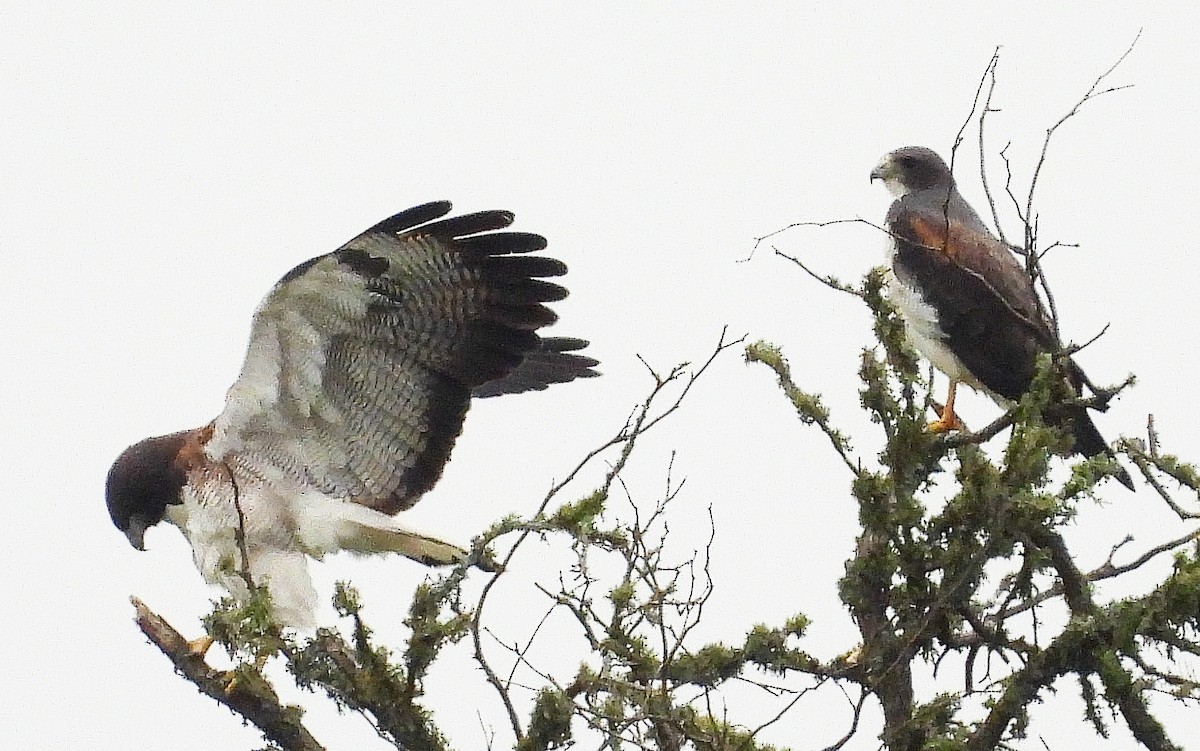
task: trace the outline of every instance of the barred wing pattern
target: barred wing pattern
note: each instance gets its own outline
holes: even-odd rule
[[[587,343],[570,339],[541,339],[536,332],[557,318],[545,304],[566,297],[567,290],[544,279],[565,274],[566,266],[555,259],[528,254],[546,247],[543,236],[501,231],[512,223],[511,212],[489,211],[445,219],[451,203],[437,202],[409,209],[379,223],[334,252],[299,265],[279,281],[256,311],[246,360],[205,451],[214,462],[236,453],[239,463],[267,477],[281,473],[323,492],[391,514],[409,507],[438,480],[459,433],[474,389],[481,397],[544,388],[547,384],[594,375],[595,360],[573,353]]]

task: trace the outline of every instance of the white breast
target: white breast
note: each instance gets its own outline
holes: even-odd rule
[[[904,321],[908,338],[913,347],[937,369],[953,379],[979,390],[987,391],[972,375],[947,345],[939,327],[937,310],[926,302],[919,289],[904,283],[894,273],[895,242],[889,242],[887,288],[888,299],[895,305]]]
[[[287,483],[270,483],[233,460],[192,472],[182,494],[183,504],[169,507],[167,519],[182,530],[191,545],[196,566],[209,583],[223,587],[237,599],[244,600],[250,593],[243,576],[247,570],[255,584],[265,584],[270,592],[275,616],[284,624],[305,628],[312,627],[316,596],[307,569],[307,557],[296,541],[296,521],[293,508],[287,497],[278,494],[296,490]]]

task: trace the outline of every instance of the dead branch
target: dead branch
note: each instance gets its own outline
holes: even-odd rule
[[[1051,140],[1056,131],[1067,121],[1076,115],[1086,103],[1101,96],[1130,88],[1133,85],[1112,86],[1100,89],[1105,80],[1117,69],[1132,52],[1139,40],[1142,32],[1140,28],[1133,40],[1127,48],[1110,67],[1098,76],[1088,90],[1078,102],[1052,126],[1047,130],[1040,154],[1032,176],[1026,202],[1024,217],[1028,229],[1033,227],[1033,209],[1034,195],[1041,172],[1046,160]],[[1033,248],[1032,237],[1027,230],[1026,249]]]
[[[1116,577],[1137,569],[1162,554],[1179,549],[1190,542],[1200,540],[1200,527],[1172,540],[1162,543],[1147,550],[1136,558],[1124,564],[1113,565],[1110,555],[1108,560],[1100,566],[1082,575],[1085,582],[1089,584]],[[1029,610],[1044,602],[1058,597],[1064,594],[1063,584],[1059,583],[1015,605],[1005,608],[988,618],[989,622],[1002,622],[1012,616]]]
[[[164,619],[152,611],[138,598],[132,596],[131,600],[136,612],[135,622],[148,639],[168,657],[181,675],[199,688],[201,692],[238,714],[258,728],[266,738],[287,751],[325,751],[300,721],[302,710],[297,707],[284,705],[268,682],[259,675],[249,680],[242,672],[217,670],[209,666],[202,656],[193,651],[185,638]]]
[[[796,257],[790,256],[784,253],[773,245],[771,247],[775,254],[790,261],[799,267],[811,277],[817,281],[837,291],[843,292],[857,297],[862,298],[864,293],[860,290],[848,285],[831,275],[821,276],[816,273]]]
[[[486,679],[498,694],[508,716],[511,727],[518,740],[524,738],[524,730],[504,681],[490,663],[484,651],[482,620],[490,594],[503,575],[506,567],[531,535],[549,529],[537,523],[544,515],[550,504],[595,458],[615,447],[620,447],[620,453],[593,494],[606,498],[623,470],[638,439],[678,410],[694,385],[720,354],[744,341],[744,336],[732,341],[727,340],[727,330],[723,328],[716,347],[701,366],[685,377],[686,363],[675,367],[664,376],[643,361],[654,381],[650,394],[634,409],[632,417],[610,438],[584,456],[562,480],[554,483],[533,513],[532,522],[516,525],[517,537],[503,558],[500,568],[484,585],[471,616],[471,634],[474,658],[483,671]],[[659,412],[654,411],[666,388],[678,381],[683,384],[673,400]],[[587,615],[576,613],[582,623]]]
[[[750,255],[741,262],[749,261],[753,256],[753,252],[765,241],[789,230],[800,227],[823,227],[841,224],[861,223],[883,231],[887,230],[867,220],[860,218],[840,219],[821,221],[805,221],[795,222],[756,238]]]

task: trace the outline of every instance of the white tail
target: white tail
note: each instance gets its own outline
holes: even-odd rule
[[[315,557],[340,550],[345,550],[362,554],[399,553],[427,565],[450,565],[464,560],[469,553],[464,549],[421,532],[401,525],[396,518],[352,502],[307,494],[297,505],[297,524],[299,539],[306,552]]]
[[[462,561],[467,557],[468,551],[451,544],[426,535],[417,531],[403,528],[391,519],[392,525],[384,530],[375,526],[355,525],[357,533],[348,539],[343,538],[343,547],[347,550],[364,553],[396,552],[427,565],[451,565]]]

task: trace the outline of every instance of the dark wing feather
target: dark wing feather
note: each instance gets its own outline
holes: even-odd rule
[[[588,345],[587,341],[574,338],[553,337],[543,338],[538,349],[527,354],[519,366],[505,377],[488,382],[472,390],[472,395],[477,398],[486,398],[500,395],[544,390],[552,384],[569,382],[577,378],[597,377],[600,373],[593,369],[599,364],[597,360],[576,353]]]
[[[543,236],[531,233],[515,232],[498,233],[464,237],[459,241],[462,247],[488,255],[497,256],[509,254],[522,254],[542,250],[547,246],[547,241]]]
[[[1015,402],[1031,387],[1039,354],[1057,352],[1062,348],[1051,326],[1042,313],[1031,282],[1006,245],[987,232],[972,215],[960,220],[946,211],[946,200],[918,203],[901,199],[894,204],[888,216],[888,227],[896,239],[895,273],[901,282],[919,289],[926,303],[934,308],[948,347],[982,386],[999,395]],[[1046,422],[1066,429],[1074,438],[1074,450],[1086,456],[1114,455],[1084,407],[1065,406],[1047,411]],[[1067,379],[1077,394],[1082,390],[1083,372],[1073,360],[1067,360]],[[1123,468],[1116,478],[1132,490],[1134,484]]]
[[[1041,315],[1032,285],[1005,245],[993,237],[963,223],[947,219],[943,212],[911,206],[901,199],[892,207],[888,225],[896,239],[895,273],[902,282],[920,290],[925,301],[935,309],[947,345],[980,383],[999,395],[1016,401],[1031,386],[1038,354],[1056,351],[1057,343],[1051,328]]]
[[[451,210],[452,204],[448,201],[435,201],[407,209],[377,223],[362,233],[359,237],[375,233],[382,234],[397,234],[442,217]]]
[[[566,297],[566,289],[543,279],[564,274],[567,268],[557,260],[524,254],[546,247],[538,234],[499,232],[513,221],[510,212],[490,211],[438,220],[451,209],[447,201],[418,206],[384,220],[332,253],[301,264],[278,283],[256,312],[247,359],[238,380],[231,389],[207,450],[215,461],[232,456],[266,476],[280,472],[331,493],[391,514],[409,506],[435,484],[459,434],[473,389],[506,381],[543,343],[535,331],[556,319],[546,304]],[[571,379],[533,370],[543,384]],[[570,354],[589,364],[570,377],[580,377],[595,361]]]
[[[419,229],[420,233],[432,236],[450,238],[459,238],[484,232],[489,232],[503,229],[509,226],[515,218],[511,212],[500,210],[491,210],[461,215],[457,217],[450,217],[424,226]],[[544,239],[541,247],[545,247]]]

